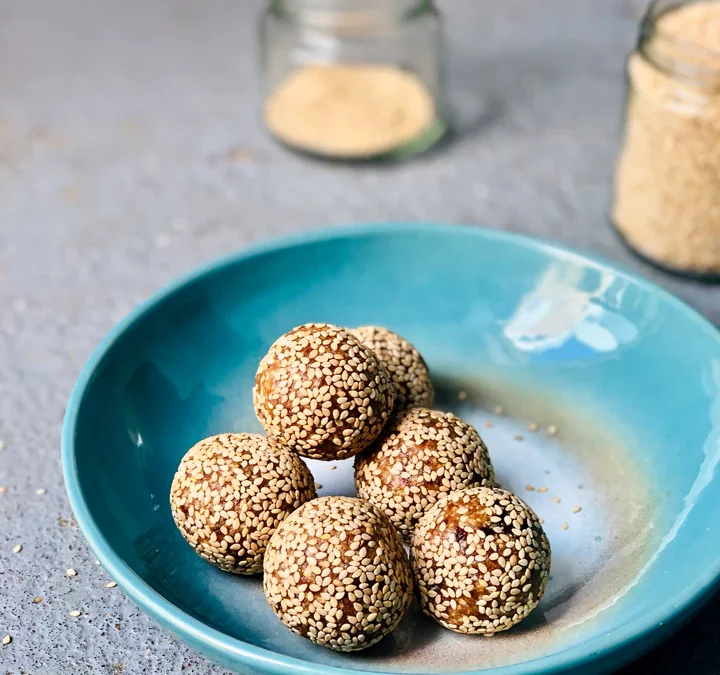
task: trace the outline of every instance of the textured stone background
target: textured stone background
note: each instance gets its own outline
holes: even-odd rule
[[[450,91],[459,129],[458,140],[425,158],[394,167],[347,167],[308,161],[282,151],[266,138],[258,122],[255,38],[259,0],[37,0],[30,2],[0,0],[0,422],[0,484],[8,489],[0,498],[0,636],[10,633],[13,643],[0,649],[0,672],[42,674],[222,672],[176,642],[107,583],[72,520],[60,472],[59,437],[65,402],[82,363],[111,326],[149,293],[195,265],[250,242],[323,225],[376,220],[454,221],[548,236],[601,254],[656,280],[719,324],[718,289],[670,278],[640,264],[620,246],[606,222],[622,100],[624,56],[631,46],[643,2],[628,0],[451,0],[441,3],[447,17]],[[663,673],[720,673],[717,599],[686,629],[642,664]],[[67,617],[74,608],[88,613],[78,620]],[[64,575],[68,566],[78,570],[76,579]]]

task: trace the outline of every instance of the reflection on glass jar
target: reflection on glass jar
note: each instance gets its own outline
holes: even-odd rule
[[[273,0],[260,25],[264,88],[263,116],[267,128],[278,140],[295,149],[330,158],[343,159],[398,158],[420,153],[435,144],[446,130],[441,103],[440,58],[440,17],[430,0]]]
[[[624,137],[617,167],[612,217],[616,228],[634,250],[651,261],[673,271],[711,277],[720,276],[720,1],[699,1],[656,0],[650,7],[642,23],[637,46],[628,61],[628,77]]]

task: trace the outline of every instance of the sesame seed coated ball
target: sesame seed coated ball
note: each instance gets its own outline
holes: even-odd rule
[[[282,523],[269,542],[264,563],[264,588],[266,597],[283,624],[297,634],[325,647],[345,652],[363,649],[377,642],[396,627],[411,602],[413,585],[411,568],[400,538],[389,521],[361,499],[347,497],[321,497],[302,506]]]
[[[434,399],[434,391],[428,368],[419,351],[409,342],[399,335],[385,328],[376,326],[363,326],[350,331],[363,344],[372,350],[390,373],[396,392],[396,401],[395,410],[398,412],[410,407],[431,407]]]
[[[377,437],[393,409],[395,392],[389,375],[373,352],[345,330],[329,324],[305,324],[280,337],[261,361],[256,375],[253,398],[256,413],[265,430],[302,456],[327,461],[351,457],[366,447]]]
[[[483,487],[474,487],[455,492],[442,498],[418,523],[411,541],[411,560],[423,610],[445,627],[457,632],[471,634],[491,634],[508,629],[522,620],[534,609],[542,597],[548,580],[551,560],[550,545],[537,516],[520,498],[507,491]]]
[[[475,428],[452,414],[420,408],[411,408],[393,418],[373,445],[355,458],[355,485],[358,496],[368,501],[387,516],[405,539],[409,538],[419,519],[444,494],[469,486],[480,485],[494,485],[494,472],[487,449]]]
[[[317,496],[311,472],[300,458],[277,440],[258,434],[243,433],[212,436],[199,442],[188,451],[181,461],[171,486],[170,501],[173,518],[182,535],[200,556],[225,571],[246,575],[262,572],[262,560],[268,540],[282,520],[301,505]]]

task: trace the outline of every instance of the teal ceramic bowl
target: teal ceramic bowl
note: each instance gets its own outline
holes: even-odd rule
[[[714,589],[720,570],[720,338],[715,328],[666,292],[607,264],[533,239],[468,227],[390,224],[317,233],[249,249],[190,274],[148,300],[112,331],[84,368],[69,403],[63,433],[63,464],[69,496],[79,524],[101,563],[139,607],[206,657],[240,673],[336,675],[360,672],[432,673],[489,672],[502,675],[605,672],[641,654],[689,617]],[[429,362],[438,392],[437,407],[453,410],[482,430],[502,485],[520,493],[542,517],[553,549],[553,566],[546,596],[526,622],[491,639],[457,635],[443,629],[412,607],[398,629],[372,649],[353,654],[332,653],[284,630],[263,599],[260,579],[225,575],[196,556],[173,527],[168,501],[169,486],[179,459],[196,440],[219,431],[260,431],[252,410],[251,386],[258,361],[279,334],[310,320],[349,326],[380,324],[400,332],[416,344]],[[310,463],[324,494],[353,494],[351,463]]]

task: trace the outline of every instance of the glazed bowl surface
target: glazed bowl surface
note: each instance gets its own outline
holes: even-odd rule
[[[189,274],[147,300],[111,331],[83,369],[69,403],[63,430],[63,464],[68,493],[79,524],[99,561],[138,606],[206,657],[240,673],[335,675],[366,672],[427,673],[491,672],[497,675],[607,672],[646,651],[692,614],[715,588],[720,570],[720,336],[714,327],[668,293],[609,264],[542,241],[471,227],[400,223],[326,230],[247,249]],[[348,655],[325,650],[293,635],[282,626],[263,599],[261,579],[225,575],[195,555],[173,525],[168,500],[171,479],[181,457],[199,438],[224,431],[262,431],[252,409],[251,388],[258,361],[279,334],[306,322],[328,322],[344,326],[385,325],[411,340],[428,360],[437,391],[436,407],[453,411],[477,427],[487,444],[501,484],[521,495],[544,520],[553,551],[551,577],[545,597],[526,623],[491,638],[461,636],[445,630],[412,607],[395,633],[369,650]],[[354,494],[351,461],[332,463],[309,462],[323,494]]]

